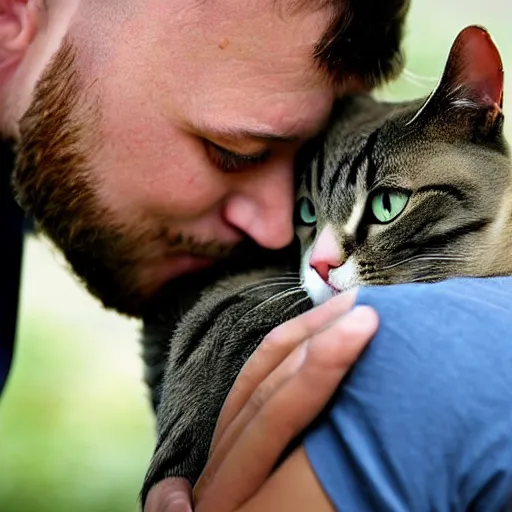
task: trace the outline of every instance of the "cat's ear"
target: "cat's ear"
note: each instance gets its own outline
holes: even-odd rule
[[[490,35],[484,28],[477,26],[469,26],[460,32],[453,44],[441,79],[438,86],[422,109],[428,117],[434,116],[444,124],[457,123],[464,125],[478,123],[483,131],[494,129],[502,125],[503,119],[502,107],[503,103],[503,87],[504,77],[502,61],[499,52]]]

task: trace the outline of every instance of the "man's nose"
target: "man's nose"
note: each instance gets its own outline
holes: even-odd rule
[[[294,199],[293,170],[291,165],[277,168],[263,170],[239,178],[239,182],[226,202],[224,213],[225,220],[230,224],[243,232],[261,246],[270,249],[279,249],[291,243],[293,236],[293,211]]]

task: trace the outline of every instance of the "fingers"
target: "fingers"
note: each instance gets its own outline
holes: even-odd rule
[[[211,445],[213,450],[218,439],[253,393],[262,380],[274,370],[298,345],[324,327],[350,310],[355,303],[357,290],[353,290],[336,296],[322,305],[284,323],[269,333],[244,366],[233,386],[226,400],[219,418]]]
[[[263,382],[258,391],[255,405],[249,400],[248,409],[244,408],[233,422],[238,434],[231,440],[229,448],[223,453],[217,468],[200,480],[193,493],[198,500],[197,512],[226,512],[236,510],[261,486],[272,470],[279,457],[291,440],[305,428],[319,413],[330,398],[341,380],[377,329],[378,320],[375,312],[368,307],[359,307],[332,323],[322,331],[316,334],[294,354],[292,363],[285,361],[269,379]],[[239,420],[245,428],[236,427]]]
[[[193,512],[192,503],[192,491],[190,483],[185,478],[167,478],[154,486],[149,492],[143,512]]]
[[[285,360],[265,379],[264,384],[257,387],[238,414],[231,423],[224,428],[211,452],[207,465],[194,489],[194,493],[200,492],[200,489],[212,479],[228,452],[230,451],[236,440],[264,403],[282,381],[298,369],[303,360],[306,349],[305,345],[302,344],[295,348],[291,355],[287,356]]]
[[[202,479],[207,479],[209,474],[214,474],[226,451],[230,449],[231,442],[245,426],[243,418],[250,419],[253,414],[252,408],[258,400],[259,395],[256,391],[260,383],[279,365],[285,365],[280,374],[286,373],[286,367],[298,368],[297,359],[302,357],[300,351],[290,356],[305,340],[344,314],[352,308],[356,298],[356,290],[339,295],[322,305],[307,312],[281,325],[269,333],[244,366],[233,386],[223,407],[212,440],[208,465],[203,474]],[[274,379],[267,381],[266,392],[274,385],[278,384],[279,378],[277,373]],[[243,405],[245,408],[244,415],[234,424],[233,420],[238,414]],[[222,437],[222,446],[218,446],[218,442]],[[225,432],[229,427],[229,433]]]

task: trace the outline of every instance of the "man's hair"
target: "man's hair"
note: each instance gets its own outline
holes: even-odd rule
[[[328,7],[334,10],[333,19],[324,35],[315,48],[314,58],[318,65],[327,72],[335,83],[346,82],[347,77],[353,76],[361,80],[367,87],[372,88],[397,76],[404,66],[404,61],[401,46],[405,19],[410,5],[410,0],[320,0],[320,7]],[[312,0],[298,0],[304,9],[310,7]]]

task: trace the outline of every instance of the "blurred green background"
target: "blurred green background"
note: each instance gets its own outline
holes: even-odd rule
[[[24,263],[22,302],[16,361],[12,375],[0,404],[0,512],[58,512],[66,510],[77,512],[128,512],[137,510],[137,495],[152,450],[153,423],[144,386],[137,342],[139,324],[103,310],[68,274],[60,256],[41,239],[29,238]],[[505,69],[512,73],[512,39],[509,33],[512,19],[510,0],[413,0],[406,41],[407,70],[400,80],[379,92],[385,98],[409,98],[426,95],[436,84],[451,44],[460,29],[471,23],[483,24],[490,30],[502,53]]]

